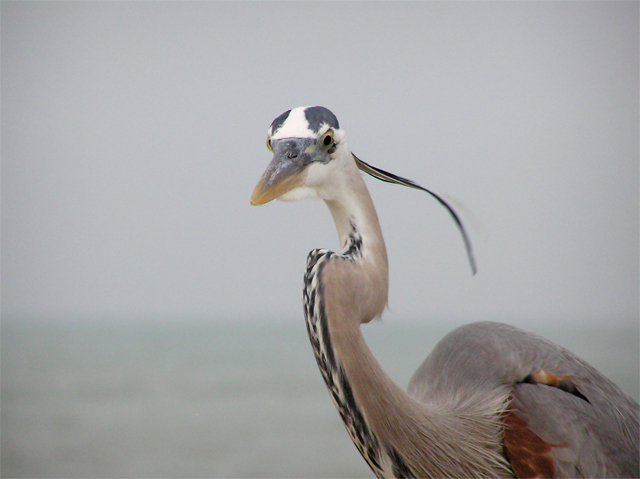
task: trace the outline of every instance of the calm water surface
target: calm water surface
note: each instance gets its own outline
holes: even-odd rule
[[[111,322],[95,323],[28,321],[11,320],[2,322],[2,360],[1,457],[2,477],[165,477],[369,477],[373,476],[352,444],[322,383],[301,321],[276,326],[247,322],[205,325],[191,322],[164,324]],[[536,331],[559,342],[593,364],[632,396],[638,399],[638,328],[573,331],[549,328]],[[383,366],[402,387],[433,346],[451,327],[430,328],[377,324],[365,328],[366,339]]]

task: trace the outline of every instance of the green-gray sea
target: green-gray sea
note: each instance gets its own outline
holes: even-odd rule
[[[1,477],[107,477],[111,478],[246,477],[373,477],[349,438],[322,382],[301,319],[273,325],[252,321],[199,322],[107,321],[44,321],[8,319],[1,323]],[[548,326],[535,330],[588,360],[635,399],[639,396],[638,327],[613,327],[605,325],[578,330]],[[385,369],[403,387],[432,347],[451,328],[444,325],[430,327],[375,324],[363,327],[370,346]]]

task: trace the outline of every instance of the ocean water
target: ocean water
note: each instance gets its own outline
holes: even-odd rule
[[[302,320],[273,325],[247,321],[205,324],[197,322],[58,322],[3,320],[1,332],[1,477],[193,478],[198,477],[373,477],[351,442],[328,395],[314,361]],[[582,328],[578,331],[550,327],[536,331],[566,346],[601,370],[637,401],[639,393],[638,327],[624,329]],[[403,388],[428,352],[451,327],[424,327],[377,324],[364,328],[368,343],[385,369]]]

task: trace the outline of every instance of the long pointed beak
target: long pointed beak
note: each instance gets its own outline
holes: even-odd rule
[[[275,199],[302,184],[302,171],[297,171],[293,168],[281,168],[279,171],[275,166],[273,160],[260,179],[253,192],[250,201],[253,206],[265,204]]]
[[[306,167],[311,163],[311,150],[315,148],[315,140],[307,138],[290,138],[272,142],[275,155],[254,189],[250,201],[252,205],[260,205],[265,204],[295,188],[302,185],[304,181]]]

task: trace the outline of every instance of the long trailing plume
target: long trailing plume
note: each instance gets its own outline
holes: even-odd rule
[[[361,160],[352,153],[354,159],[359,169],[373,177],[382,181],[397,184],[416,189],[421,190],[429,194],[437,200],[441,205],[445,207],[450,214],[460,230],[466,249],[470,265],[472,270],[472,274],[475,275],[477,271],[476,263],[471,242],[462,222],[455,211],[443,198],[431,191],[419,185],[412,181],[372,166]]]

